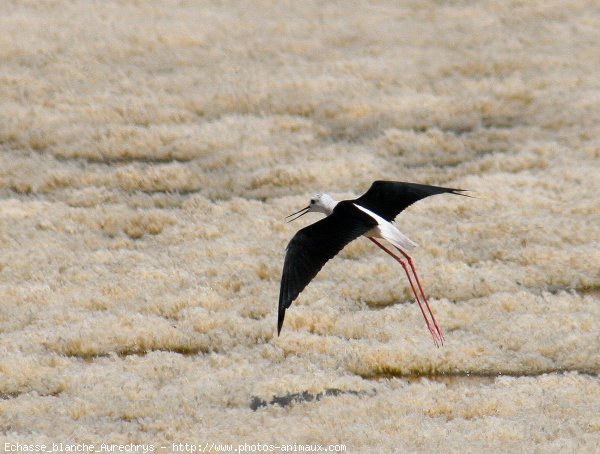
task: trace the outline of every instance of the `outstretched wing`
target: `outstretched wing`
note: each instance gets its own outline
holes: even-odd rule
[[[349,243],[377,225],[375,220],[348,202],[344,201],[338,203],[331,215],[298,231],[288,245],[283,269],[280,289],[278,319],[278,334],[280,333],[283,323],[286,310],[324,265]]]
[[[394,220],[399,213],[412,204],[420,200],[429,196],[445,193],[450,193],[460,195],[467,195],[461,193],[465,190],[402,182],[386,181],[375,181],[371,186],[367,192],[354,201],[356,203],[370,210],[390,222]]]

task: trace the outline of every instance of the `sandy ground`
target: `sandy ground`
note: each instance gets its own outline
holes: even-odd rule
[[[600,10],[596,1],[350,2],[254,2],[3,0],[0,13],[0,450],[18,443],[151,443],[157,452],[173,452],[173,443],[292,444],[344,444],[349,452],[593,452],[600,444]],[[277,299],[285,246],[297,229],[320,218],[314,213],[288,225],[282,218],[305,205],[313,192],[328,191],[338,197],[358,196],[376,179],[404,180],[472,189],[477,197],[436,196],[410,207],[398,218],[399,227],[420,245],[413,255],[448,343],[435,349],[399,266],[365,239],[357,240],[327,265],[289,310],[281,337],[275,335]]]

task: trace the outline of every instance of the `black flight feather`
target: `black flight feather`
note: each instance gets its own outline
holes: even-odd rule
[[[367,192],[354,201],[364,207],[377,214],[389,222],[393,221],[397,215],[409,206],[418,201],[430,196],[445,193],[450,193],[460,195],[466,190],[411,183],[388,181],[375,181],[371,186]]]
[[[283,323],[286,310],[324,265],[329,260],[339,253],[347,244],[364,234],[378,224],[374,219],[353,205],[352,201],[342,201],[337,204],[331,215],[298,231],[288,245],[283,270],[280,290],[278,320],[278,334],[280,333]]]

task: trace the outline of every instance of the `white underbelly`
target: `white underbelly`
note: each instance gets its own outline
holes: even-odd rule
[[[391,223],[387,223],[373,228],[364,234],[364,236],[369,237],[384,239],[394,245],[406,251],[410,251],[417,247],[417,244],[401,232]]]
[[[381,230],[377,227],[373,228],[364,234],[363,236],[368,237],[379,238],[383,238],[381,234]]]
[[[417,244],[397,229],[395,225],[369,210],[359,205],[354,204],[357,208],[371,216],[379,224],[364,234],[364,236],[384,239],[397,247],[409,251],[417,247]]]

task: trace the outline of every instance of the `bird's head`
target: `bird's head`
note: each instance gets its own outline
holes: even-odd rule
[[[309,212],[320,212],[325,214],[330,215],[337,204],[336,200],[328,194],[324,193],[319,193],[312,197],[308,206],[288,216],[287,218],[292,218],[286,222],[290,222],[296,219]]]

